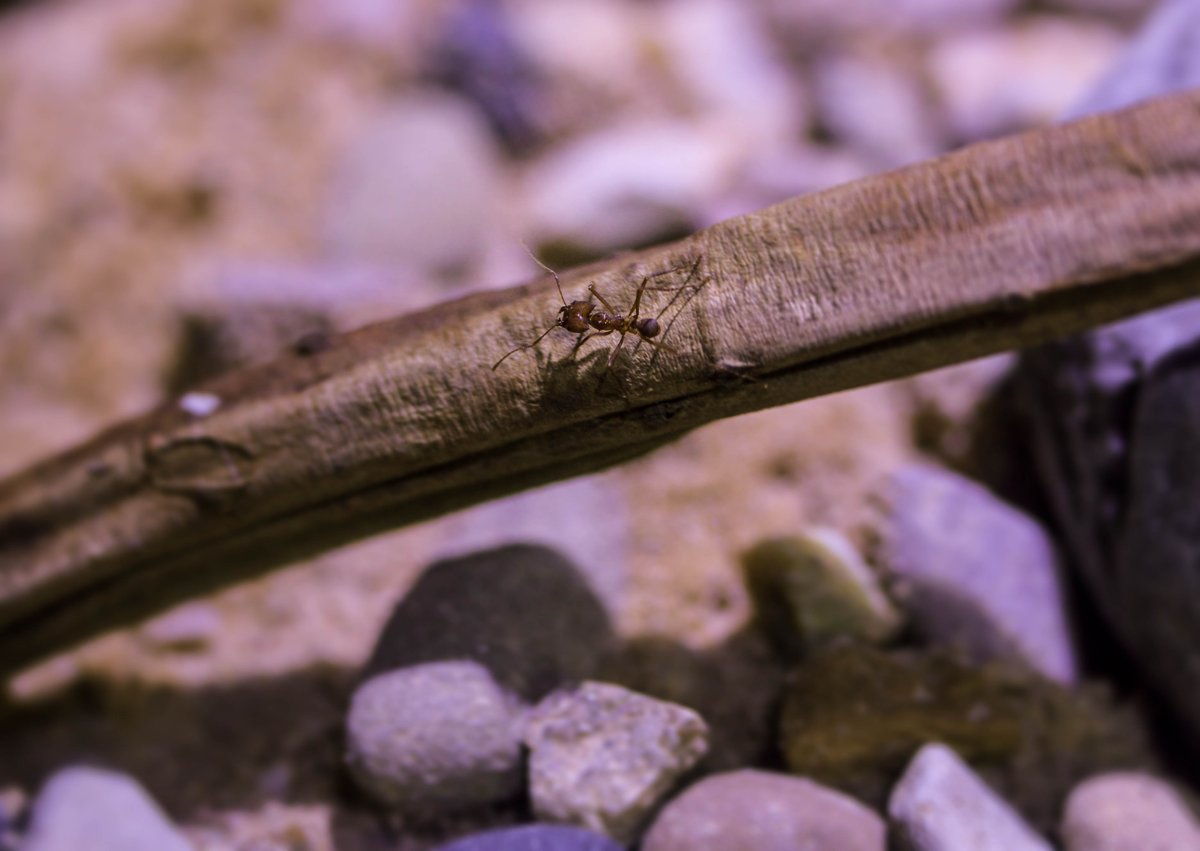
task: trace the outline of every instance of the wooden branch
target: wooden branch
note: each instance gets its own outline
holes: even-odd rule
[[[641,276],[681,266],[654,285],[678,288],[694,263],[700,288],[646,290],[641,316],[662,314],[664,349],[647,346],[604,369],[616,334],[589,342],[572,358],[573,337],[561,328],[492,369],[502,354],[534,338],[554,321],[561,303],[549,276],[507,291],[483,293],[331,339],[327,348],[225,376],[201,388],[216,409],[204,416],[194,397],[117,426],[77,449],[0,484],[0,666],[8,670],[179,601],[354,539],[518,490],[617,464],[712,420],[912,373],[1032,343],[1200,293],[1200,94],[1182,94],[1121,112],[980,145],[919,165],[792,201],[714,226],[681,242],[563,274],[566,297],[583,297],[590,283],[620,311],[628,311]]]

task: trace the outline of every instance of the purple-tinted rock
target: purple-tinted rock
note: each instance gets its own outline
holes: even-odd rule
[[[397,607],[382,634],[367,667],[367,675],[428,661],[472,659],[486,667],[501,686],[532,703],[566,681],[580,681],[592,675],[613,638],[607,611],[570,562],[554,551],[542,546],[513,545],[435,563],[421,577]]]
[[[1147,774],[1122,772],[1096,776],[1079,785],[1070,795],[1064,810],[1061,832],[1067,851],[1125,851],[1132,848],[1141,851],[1192,851],[1200,848],[1200,821],[1169,783]]]
[[[641,851],[793,851],[807,848],[846,851],[884,851],[886,826],[876,813],[850,797],[803,778],[749,769],[710,776],[691,786],[662,810],[644,838]]]
[[[1052,851],[1050,844],[1030,827],[1010,805],[1001,798],[948,747],[935,743],[924,746],[913,759],[892,793],[888,808],[888,812],[904,847],[918,851]]]
[[[535,824],[490,831],[465,837],[446,845],[440,846],[434,851],[623,851],[623,847],[607,837],[579,828],[556,825]]]
[[[1047,532],[1031,517],[997,498],[982,486],[947,470],[921,464],[901,468],[887,481],[880,494],[881,515],[875,530],[877,541],[875,560],[891,579],[894,596],[908,612],[916,629],[932,643],[962,647],[978,660],[1018,659],[1051,679],[1070,683],[1077,678],[1077,664],[1067,622],[1055,547]]]

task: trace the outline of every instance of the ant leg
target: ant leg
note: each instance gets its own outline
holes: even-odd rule
[[[592,338],[602,336],[606,336],[614,332],[610,330],[608,331],[594,331],[581,333],[569,356],[574,357],[584,343]]]
[[[640,337],[630,357],[635,356],[642,343],[646,343],[671,354],[679,354],[679,350],[662,342],[648,338]]]
[[[617,312],[613,307],[596,289],[594,284],[589,284],[588,289],[589,293],[601,303],[601,304],[609,313],[616,314]]]
[[[615,360],[622,346],[627,333],[626,331],[622,331],[619,339],[616,345],[614,346],[606,363],[606,369],[611,367]]]

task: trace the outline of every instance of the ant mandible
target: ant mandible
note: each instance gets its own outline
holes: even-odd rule
[[[597,291],[594,284],[588,284],[589,299],[566,302],[557,273],[530,253],[535,262],[553,277],[563,304],[554,323],[530,343],[521,345],[509,351],[491,367],[493,372],[509,357],[517,352],[533,348],[555,328],[561,328],[580,335],[572,351],[573,356],[587,340],[616,333],[621,334],[605,363],[606,369],[613,364],[628,334],[633,333],[639,337],[634,354],[643,342],[668,351],[675,351],[660,341],[653,339],[661,333],[662,327],[657,317],[640,318],[640,304],[645,291],[679,291],[685,290],[698,271],[701,259],[699,255],[692,264],[685,283],[678,287],[650,287],[649,281],[690,268],[687,263],[642,277],[629,312],[621,314]],[[675,302],[673,297],[659,316]]]

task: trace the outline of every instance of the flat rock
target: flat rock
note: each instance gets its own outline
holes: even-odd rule
[[[449,844],[437,847],[436,851],[622,851],[623,847],[608,837],[580,828],[559,825],[534,824],[495,830],[464,837]]]
[[[1001,798],[948,747],[935,743],[924,746],[913,759],[892,793],[888,807],[888,814],[901,840],[914,851],[1052,851],[1052,846],[1029,826],[1012,807]]]
[[[950,471],[924,464],[903,467],[890,477],[879,492],[880,518],[875,529],[874,562],[891,578],[891,589],[918,631],[931,643],[961,647],[978,660],[1017,659],[1049,678],[1068,683],[1078,678],[1077,662],[1067,622],[1057,554],[1050,536],[1034,518],[994,497],[986,488]]]
[[[884,851],[886,826],[880,816],[854,799],[803,778],[749,769],[709,776],[685,790],[661,811],[642,842],[642,851],[795,851],[799,849],[837,849],[841,851]]]
[[[929,741],[943,741],[973,764],[1041,830],[1056,826],[1067,791],[1082,778],[1101,771],[1150,764],[1141,724],[1128,713],[1113,708],[1109,697],[1089,688],[1066,689],[1026,671],[993,665],[981,669],[945,652],[886,651],[866,645],[833,647],[807,655],[794,670],[781,707],[780,744],[788,770],[851,794],[871,805],[882,805],[888,790],[916,750]]]
[[[193,851],[192,846],[170,822],[156,803],[137,781],[125,774],[88,767],[72,767],[58,771],[43,786],[33,804],[29,829],[21,848],[27,851]]]
[[[454,659],[472,659],[484,665],[502,687],[533,703],[566,681],[579,681],[591,676],[613,640],[607,610],[568,559],[543,546],[513,545],[437,562],[426,570],[390,616],[367,667],[367,675],[423,662]]]
[[[854,547],[843,535],[831,529],[815,528],[795,536],[768,539],[757,544],[743,556],[744,574],[760,623],[781,650],[791,656],[798,656],[807,648],[820,646],[843,638],[881,643],[896,635],[901,625],[900,615],[879,586],[875,576]]]
[[[1096,776],[1079,785],[1068,798],[1060,830],[1067,851],[1125,851],[1132,848],[1141,851],[1193,851],[1200,848],[1200,822],[1171,784],[1147,774],[1124,772]]]
[[[416,665],[378,675],[359,686],[352,699],[347,721],[347,763],[358,784],[377,801],[405,813],[427,816],[467,809],[515,797],[521,788],[520,704],[498,686],[484,667],[472,661],[450,661]]]
[[[588,827],[626,844],[632,841],[651,810],[681,777],[704,756],[708,747],[708,729],[699,715],[690,709],[641,695],[618,686],[587,681],[576,688],[551,694],[530,713],[523,738],[529,748],[529,785],[534,811],[540,819]]]

